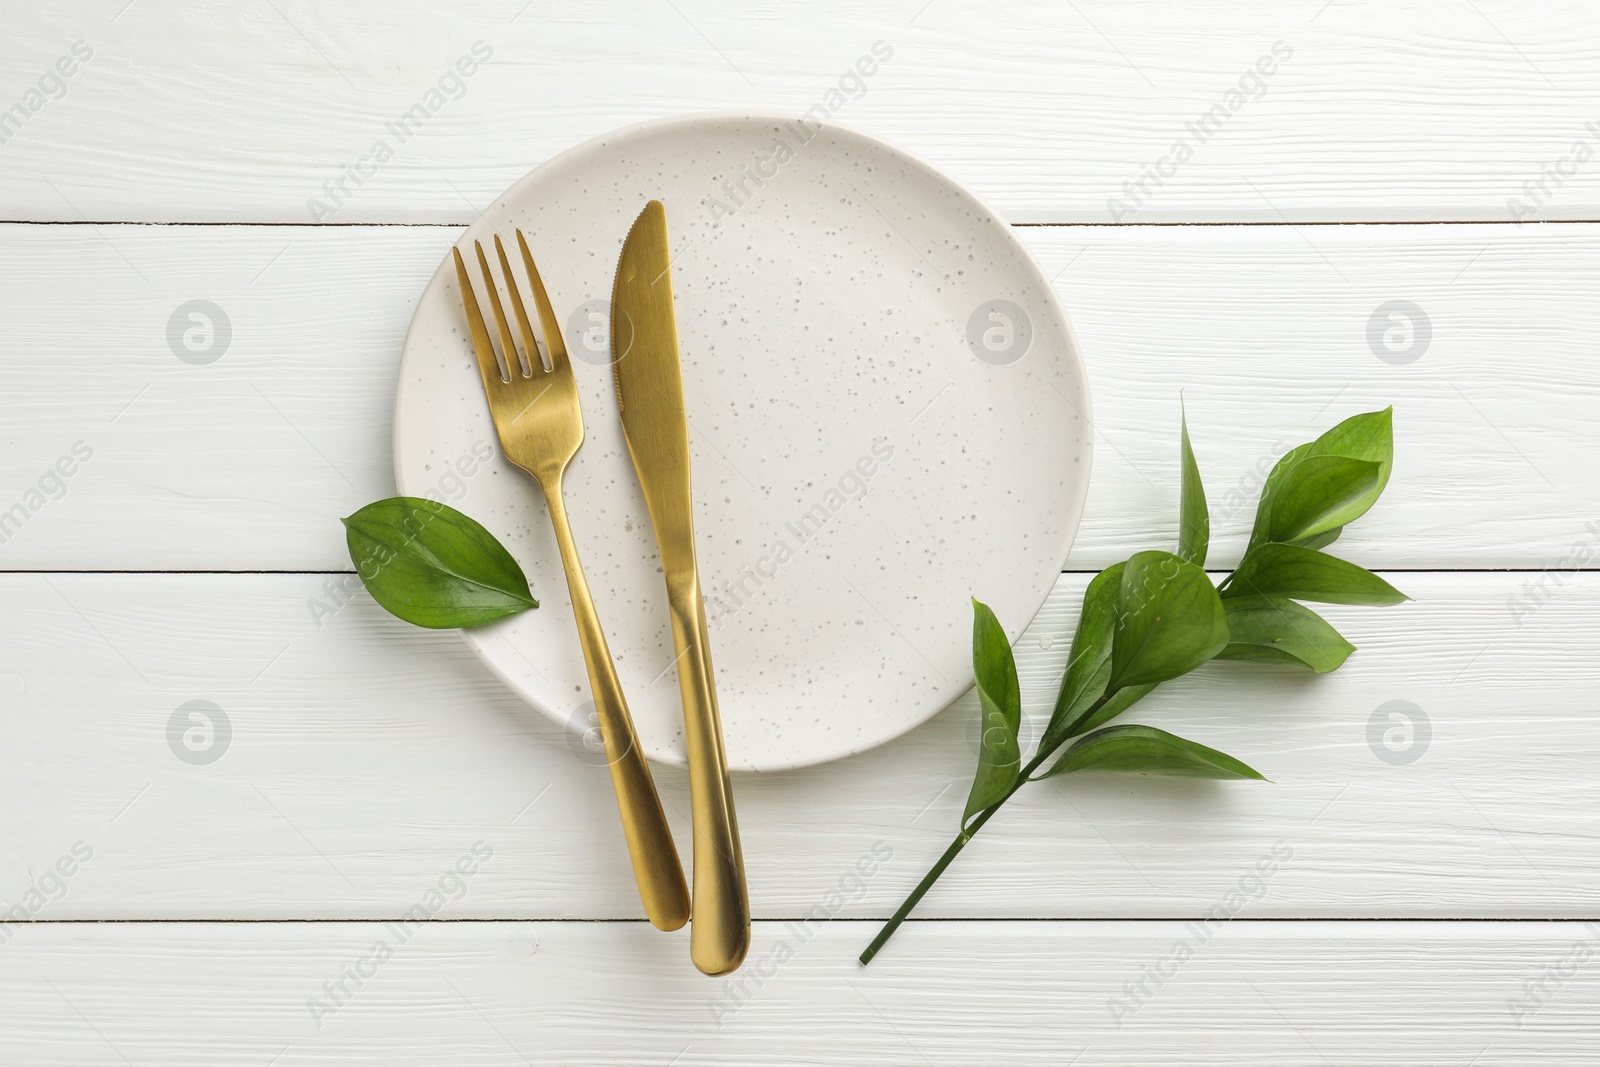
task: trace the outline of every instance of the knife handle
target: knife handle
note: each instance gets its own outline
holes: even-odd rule
[[[690,918],[690,900],[679,856],[633,723],[608,648],[568,525],[559,477],[544,489],[559,547],[616,798],[641,900],[650,923],[667,932],[681,928]]]
[[[747,886],[717,704],[704,608],[697,577],[691,573],[685,581],[669,582],[668,592],[679,683],[684,713],[694,837],[693,858],[693,918],[690,949],[693,962],[701,972],[714,976],[730,973],[742,963],[750,945],[750,915]]]

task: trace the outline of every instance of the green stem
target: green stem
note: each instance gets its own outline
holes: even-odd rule
[[[1065,736],[1046,749],[1042,747],[1034,757],[1019,773],[1016,781],[1003,797],[977,815],[970,824],[966,824],[947,848],[859,957],[860,964],[868,965],[965,846],[998,810],[1025,784],[1032,780],[1032,774],[1069,738]],[[1084,721],[1106,703],[1111,694],[1102,694],[1079,720]]]

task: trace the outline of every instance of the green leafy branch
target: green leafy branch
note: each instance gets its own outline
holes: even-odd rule
[[[1392,408],[1354,416],[1281,457],[1264,483],[1248,548],[1238,567],[1218,588],[1203,569],[1209,545],[1209,514],[1185,419],[1181,432],[1180,530],[1177,552],[1141,551],[1095,575],[1086,591],[1054,711],[1032,758],[1024,765],[1019,740],[1021,701],[1015,662],[1003,628],[988,607],[974,599],[973,658],[982,729],[977,770],[956,837],[859,958],[868,964],[970,840],[1023,785],[1062,774],[1107,771],[1218,779],[1264,780],[1260,773],[1232,756],[1148,725],[1105,725],[1164,682],[1188,673],[1214,658],[1277,663],[1325,674],[1339,667],[1355,649],[1322,617],[1298,601],[1388,606],[1409,599],[1377,574],[1321,551],[1374,505],[1389,479],[1392,463]]]

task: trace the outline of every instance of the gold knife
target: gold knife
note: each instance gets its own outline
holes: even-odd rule
[[[706,975],[722,975],[739,967],[751,941],[748,894],[715,692],[704,609],[694,550],[688,435],[676,332],[665,209],[652,199],[634,223],[623,246],[615,278],[611,311],[612,364],[624,434],[655,532],[666,582],[680,691],[684,712],[694,836],[691,958]]]

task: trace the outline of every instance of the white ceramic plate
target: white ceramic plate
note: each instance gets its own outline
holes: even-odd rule
[[[460,248],[523,228],[567,334],[588,435],[565,480],[571,522],[630,707],[650,759],[683,763],[682,718],[656,544],[620,429],[609,371],[606,306],[623,237],[648,198],[667,205],[693,471],[697,540],[727,752],[733,770],[774,771],[837,759],[893,739],[943,709],[971,686],[971,596],[989,603],[1015,639],[1053,587],[1079,522],[1092,458],[1087,384],[1069,324],[1048,283],[1010,228],[971,194],[931,167],[863,134],[778,117],[713,115],[634,126],[577,147],[521,179],[464,233]],[[546,506],[535,482],[501,458],[468,339],[448,256],[422,295],[405,344],[394,426],[396,480],[403,494],[443,498],[488,526],[523,565],[541,608],[464,635],[490,669],[538,709],[569,726],[575,752],[600,760],[586,677]]]

